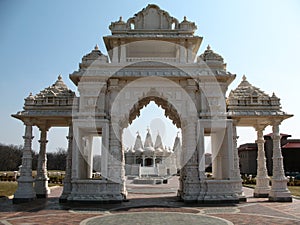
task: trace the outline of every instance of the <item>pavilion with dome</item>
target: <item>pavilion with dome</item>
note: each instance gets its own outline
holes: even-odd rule
[[[291,194],[287,188],[287,179],[284,173],[280,141],[280,124],[293,115],[281,111],[280,99],[274,94],[270,96],[254,86],[244,77],[237,88],[228,93],[228,88],[237,75],[228,72],[223,57],[213,51],[209,45],[202,54],[198,54],[203,38],[194,34],[198,26],[184,17],[181,22],[156,5],[150,4],[124,22],[122,17],[117,21],[111,23],[109,27],[111,33],[103,38],[107,53],[102,53],[97,46],[83,57],[78,69],[69,75],[77,90],[77,94],[66,86],[60,75],[55,83],[35,95],[31,93],[25,100],[23,110],[11,116],[24,122],[25,129],[22,164],[17,190],[14,195],[13,203],[32,201],[37,198],[46,198],[50,191],[48,187],[46,148],[48,131],[53,127],[67,127],[69,131],[68,136],[68,151],[66,173],[60,202],[121,202],[127,197],[126,180],[126,171],[135,173],[132,164],[144,169],[170,174],[180,168],[178,196],[183,202],[213,203],[237,203],[245,200],[240,173],[237,145],[237,126],[253,127],[257,133],[258,156],[257,161],[257,183],[253,197],[268,197],[270,201],[292,201]],[[172,157],[179,151],[166,149],[158,135],[154,144],[149,131],[143,144],[139,133],[133,148],[125,150],[123,142],[123,132],[140,114],[141,109],[148,104],[152,101],[165,110],[165,114],[181,132],[181,140],[180,163]],[[263,134],[267,126],[272,126],[273,152],[273,175],[271,179],[267,176]],[[32,153],[33,125],[40,129],[40,145],[36,178],[32,178]],[[93,141],[94,137],[101,137],[101,146],[97,146],[101,154],[101,175],[104,179],[92,179],[93,167]],[[211,137],[212,165],[212,177],[207,177],[205,173],[205,137]]]
[[[175,138],[173,150],[169,147],[163,145],[162,139],[159,133],[157,134],[156,139],[154,145],[153,143],[151,134],[150,129],[147,129],[147,132],[144,144],[143,144],[141,136],[138,132],[135,141],[134,146],[129,148],[125,150],[125,171],[127,176],[139,176],[137,177],[146,176],[164,176],[173,175],[177,173],[177,169],[180,170],[180,162],[181,146],[180,139],[178,136]]]

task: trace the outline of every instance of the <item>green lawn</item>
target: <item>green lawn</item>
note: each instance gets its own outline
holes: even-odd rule
[[[0,182],[0,196],[8,196],[6,197],[13,195],[15,192],[17,188],[17,182],[9,182],[4,181]],[[63,186],[59,184],[54,184],[50,183],[48,185],[49,187],[56,186]]]
[[[17,182],[9,182],[3,181],[1,182],[0,183],[0,196],[7,196],[7,197],[14,194],[17,188]]]
[[[292,194],[292,195],[300,197],[300,186],[288,186],[288,188]]]

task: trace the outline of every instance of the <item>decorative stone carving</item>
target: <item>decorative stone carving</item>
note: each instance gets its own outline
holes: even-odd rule
[[[90,53],[86,55],[82,58],[82,62],[79,64],[79,68],[82,69],[92,68],[96,66],[98,66],[104,63],[108,63],[108,57],[102,53],[99,49],[97,45],[96,45],[94,49]]]
[[[238,112],[247,111],[259,111],[270,112],[270,116],[274,112],[281,113],[280,99],[276,97],[274,93],[271,97],[266,94],[258,88],[252,85],[247,81],[246,76],[243,76],[243,80],[236,89],[231,91],[227,100],[228,107],[229,111],[233,114],[237,114]]]
[[[47,174],[47,157],[46,152],[47,136],[48,127],[44,125],[43,124],[40,128],[41,137],[39,141],[40,143],[40,149],[38,159],[37,174],[35,182],[35,188],[36,196],[39,198],[45,198],[50,194],[50,190],[48,186],[48,179],[49,181]]]
[[[66,167],[65,176],[63,182],[64,186],[63,187],[63,191],[61,196],[60,197],[59,201],[62,202],[66,202],[69,195],[71,194],[72,190],[72,186],[71,182],[72,176],[72,159],[73,143],[74,139],[73,138],[73,127],[71,124],[69,127],[69,133],[67,137],[66,137],[68,140],[68,145],[66,163]]]
[[[157,6],[150,4],[125,22],[121,19],[110,24],[111,35],[103,37],[108,55],[104,55],[97,46],[89,53],[83,57],[78,70],[71,74],[70,78],[78,88],[79,97],[64,84],[61,75],[54,84],[35,95],[30,94],[25,100],[24,110],[12,116],[23,121],[26,125],[21,175],[18,181],[18,188],[14,197],[14,202],[34,200],[36,193],[34,192],[31,166],[32,160],[31,152],[32,126],[48,125],[46,127],[64,126],[69,127],[69,141],[65,187],[60,201],[98,201],[102,202],[121,201],[126,197],[124,147],[122,141],[123,129],[139,115],[142,108],[152,101],[163,108],[166,116],[170,118],[177,127],[182,129],[182,141],[180,183],[178,195],[183,201],[214,202],[238,202],[243,196],[241,189],[236,148],[236,133],[235,126],[251,126],[256,125],[260,128],[273,124],[274,140],[274,177],[272,181],[274,185],[270,193],[270,201],[287,201],[291,199],[286,189],[286,182],[283,170],[278,135],[279,124],[273,120],[281,121],[292,116],[281,111],[280,100],[274,93],[271,97],[249,83],[245,77],[237,89],[231,91],[226,103],[225,98],[228,85],[235,79],[235,75],[227,71],[223,57],[211,50],[209,46],[195,63],[196,56],[203,37],[193,35],[197,25],[185,18],[181,23]],[[101,157],[101,179],[92,179],[92,136],[102,136]],[[205,175],[203,167],[204,135],[211,135],[213,162],[213,178],[209,179]],[[46,134],[44,129],[41,136],[41,144],[39,172],[45,185],[45,167]],[[258,129],[259,161],[263,162],[262,149],[262,129]],[[130,154],[144,147],[137,137],[137,142]],[[148,153],[162,154],[151,148],[151,142],[147,141],[146,145]],[[262,163],[259,163],[260,179],[265,172]],[[145,164],[145,155],[140,154],[143,164]],[[46,184],[42,192],[46,194]],[[262,187],[259,179],[258,188]]]
[[[16,191],[14,195],[13,202],[16,203],[28,202],[33,200],[36,198],[36,194],[34,190],[33,185],[34,180],[32,176],[32,155],[31,150],[32,152],[31,144],[32,146],[32,139],[34,138],[32,135],[32,127],[30,124],[26,124],[25,130],[24,141],[24,145],[22,159],[22,165],[19,179],[18,180],[18,186]]]
[[[279,126],[281,122],[280,120],[274,120],[272,130],[273,128],[273,168],[272,185],[271,190],[269,196],[269,200],[271,201],[288,202],[292,202],[292,199],[291,194],[287,187],[287,184],[288,180],[285,176],[283,166],[283,157],[282,157],[280,141],[281,138],[279,130]]]
[[[264,143],[263,134],[264,126],[259,126],[259,124],[256,128],[257,134],[257,138],[256,142],[258,147],[257,158],[257,169],[256,186],[254,192],[254,197],[268,197],[270,189],[269,182],[269,178],[267,174],[266,164],[266,160],[264,148]]]
[[[140,30],[168,30],[172,29],[172,24],[174,24],[174,28],[178,28],[178,20],[170,16],[168,12],[162,10],[157,6],[153,4],[149,4],[146,8],[143,9],[134,16],[127,21],[127,26],[129,29]],[[110,29],[114,32],[117,24],[113,23]],[[132,23],[133,27],[130,27]]]

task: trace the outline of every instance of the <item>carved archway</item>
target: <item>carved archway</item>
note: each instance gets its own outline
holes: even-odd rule
[[[174,106],[165,99],[161,97],[153,96],[147,96],[147,97],[140,99],[133,107],[130,111],[129,114],[128,123],[131,124],[133,120],[137,118],[140,114],[140,110],[144,107],[148,105],[151,101],[153,101],[159,106],[163,109],[165,110],[165,116],[170,119],[177,128],[181,128],[181,122],[180,117],[177,111]]]

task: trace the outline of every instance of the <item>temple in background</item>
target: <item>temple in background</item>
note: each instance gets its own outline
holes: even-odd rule
[[[181,144],[180,138],[177,136],[175,139],[173,148],[169,147],[163,145],[162,138],[158,132],[154,144],[153,144],[151,132],[149,128],[144,142],[144,144],[139,133],[137,132],[136,140],[135,141],[134,146],[125,150],[125,164],[126,162],[125,171],[127,176],[163,176],[174,175],[181,168],[180,164]]]

